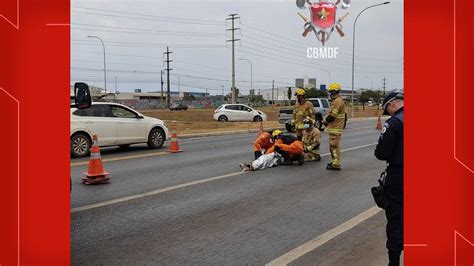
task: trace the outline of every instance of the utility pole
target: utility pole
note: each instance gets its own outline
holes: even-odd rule
[[[386,86],[386,80],[385,75],[383,79],[382,78],[383,84],[383,98],[385,96]]]
[[[161,108],[163,108],[163,98],[164,94],[163,89],[164,82],[163,81],[163,70],[161,70],[161,99],[160,104],[161,102]]]
[[[232,26],[229,30],[228,28],[227,31],[231,31],[232,36],[231,40],[227,40],[227,42],[232,42],[232,89],[231,87],[232,93],[232,104],[235,104],[236,99],[235,72],[235,43],[236,41],[240,41],[240,39],[235,39],[235,32],[236,30],[240,30],[240,28],[235,28],[235,20],[241,18],[236,16],[239,14],[230,14],[228,18],[225,20],[231,20]]]
[[[170,71],[173,69],[170,69],[170,65],[169,65],[172,60],[169,60],[169,56],[172,52],[169,51],[169,47],[167,45],[167,49],[166,52],[163,53],[166,54],[166,58],[167,58],[165,62],[167,63],[167,69],[166,67],[167,75],[167,108],[171,107],[170,106]]]
[[[274,80],[272,80],[272,104],[271,106],[273,109],[274,105]]]

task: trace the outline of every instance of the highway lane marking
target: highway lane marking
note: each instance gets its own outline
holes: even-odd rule
[[[112,162],[124,160],[138,159],[143,158],[158,156],[168,154],[168,152],[158,152],[154,153],[150,153],[134,155],[117,157],[108,158],[102,159],[102,162]],[[88,165],[89,161],[89,160],[85,161],[74,162],[70,164],[70,167],[74,167]],[[374,127],[367,127],[363,128],[356,128],[343,130],[346,131],[353,131],[367,129],[371,129]],[[186,142],[190,140],[200,139],[204,138],[208,138],[207,137],[204,137],[200,138],[188,139],[182,140],[182,142]],[[253,144],[253,142],[250,143]]]
[[[147,192],[125,197],[93,204],[83,206],[74,208],[71,209],[71,213],[98,208],[118,203],[120,203],[145,197],[159,194],[175,190],[182,188],[205,183],[234,176],[245,174],[250,172],[244,172],[236,172],[223,175],[206,179],[200,180],[172,186],[152,191]],[[378,143],[369,143],[371,144],[362,145],[342,150],[340,151],[343,152],[359,149],[376,145]],[[328,156],[330,155],[330,153],[326,153],[321,155],[321,157]]]
[[[286,253],[272,261],[266,264],[266,266],[287,265],[292,262],[321,246],[331,240],[345,232],[353,228],[364,221],[372,217],[381,212],[381,209],[376,206],[374,206],[369,209],[363,212],[347,221],[324,233],[309,241]]]
[[[112,162],[117,161],[134,159],[150,157],[164,155],[169,153],[167,152],[157,152],[155,153],[151,153],[135,155],[125,156],[121,157],[117,157],[102,159],[102,162]],[[77,162],[71,163],[70,167],[88,165],[89,161],[80,161],[82,162]]]
[[[195,185],[205,183],[212,181],[243,174],[247,173],[249,172],[237,172],[210,178],[191,182],[164,188],[148,192],[134,195],[121,198],[107,201],[75,208],[71,209],[71,213],[92,209],[109,205],[128,201],[149,196],[155,195],[174,190]]]

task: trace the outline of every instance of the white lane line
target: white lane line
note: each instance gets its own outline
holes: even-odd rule
[[[195,185],[204,183],[225,178],[243,174],[247,173],[249,172],[235,172],[237,173],[232,173],[211,178],[182,184],[168,187],[144,193],[138,194],[117,199],[107,201],[75,208],[71,209],[71,213],[92,209],[109,205],[132,200],[140,198],[154,195],[174,190]]]
[[[128,160],[142,158],[157,156],[168,154],[168,152],[157,152],[155,153],[150,153],[144,154],[134,155],[119,157],[115,157],[102,159],[102,162],[111,162],[124,160]],[[70,164],[70,167],[74,167],[79,166],[88,165],[89,161],[82,161],[78,162],[75,162]]]
[[[208,182],[226,178],[243,174],[247,173],[249,172],[237,172],[206,179],[195,181],[173,186],[168,187],[152,191],[134,195],[116,199],[88,205],[83,206],[74,208],[71,209],[71,213],[97,208],[109,205],[128,201],[145,197],[160,194],[166,192],[172,191],[178,189]],[[367,144],[342,150],[340,152],[344,152],[358,149],[376,145],[376,143]],[[321,155],[321,157],[330,155],[330,153],[326,153]]]
[[[376,206],[374,206],[369,209],[363,212],[347,221],[328,231],[311,240],[296,248],[286,253],[265,265],[272,265],[270,266],[279,265],[286,265],[292,262],[306,254],[310,252],[343,233],[353,228],[364,221],[372,217],[382,210]]]

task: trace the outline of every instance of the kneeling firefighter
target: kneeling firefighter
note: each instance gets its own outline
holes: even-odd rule
[[[303,119],[305,131],[304,129],[303,133],[303,137],[302,141],[304,146],[304,161],[321,161],[320,153],[321,133],[318,129],[314,127],[313,122],[308,118]]]
[[[299,166],[304,163],[304,157],[303,153],[304,149],[303,147],[303,143],[299,140],[293,135],[287,134],[283,134],[281,130],[275,130],[272,134],[275,143],[274,146],[267,150],[267,153],[275,152],[281,154],[284,159],[284,164],[290,164],[295,161],[297,161]]]
[[[265,154],[265,152],[273,146],[274,142],[274,141],[270,132],[263,132],[263,133],[259,135],[254,144],[254,151],[255,159],[258,159],[261,155]]]

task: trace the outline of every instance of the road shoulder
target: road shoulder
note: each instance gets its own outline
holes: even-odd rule
[[[375,215],[348,231],[347,231],[314,250],[306,254],[289,265],[293,266],[300,265],[363,265],[388,265],[388,259],[385,246],[386,237],[385,232],[386,219],[384,212],[380,212]]]

